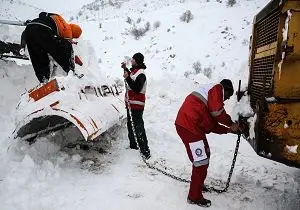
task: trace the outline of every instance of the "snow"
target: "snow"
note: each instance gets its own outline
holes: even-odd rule
[[[278,100],[274,97],[267,97],[264,99],[268,102],[276,102]]]
[[[286,145],[286,147],[288,151],[288,152],[297,154],[298,145],[290,146]]]
[[[248,41],[251,31],[251,24],[253,17],[268,1],[256,0],[240,1],[232,7],[227,7],[225,2],[190,0],[183,1],[171,0],[155,1],[151,0],[141,1],[136,0],[122,1],[120,7],[107,5],[99,10],[92,10],[82,6],[90,1],[74,1],[74,6],[61,1],[58,7],[55,1],[47,2],[35,0],[30,0],[25,3],[18,1],[0,1],[2,10],[4,5],[8,13],[1,13],[1,18],[16,20],[32,18],[42,10],[56,10],[60,12],[75,10],[63,14],[81,23],[83,30],[83,36],[79,41],[84,47],[76,51],[93,70],[88,72],[88,76],[98,78],[101,74],[110,81],[121,80],[123,72],[120,66],[121,61],[128,60],[136,51],[144,54],[147,67],[146,71],[148,82],[146,108],[144,114],[145,126],[152,155],[148,162],[188,180],[191,172],[191,166],[182,143],[175,130],[174,123],[177,112],[187,94],[196,89],[200,84],[217,82],[225,77],[233,80],[235,89],[237,90],[238,80],[242,78],[242,90],[247,86],[248,76],[247,60],[248,56]],[[1,88],[0,95],[0,195],[1,209],[7,210],[16,209],[38,210],[43,209],[111,209],[162,209],[199,209],[199,207],[187,204],[186,197],[189,185],[176,181],[146,167],[137,151],[127,149],[128,143],[126,125],[117,132],[117,138],[107,138],[109,146],[106,153],[61,148],[59,143],[63,136],[41,137],[32,145],[14,140],[12,134],[15,127],[16,107],[20,99],[20,95],[37,84],[32,67],[27,63],[19,65],[12,61],[0,61],[0,84]],[[223,194],[207,193],[203,196],[213,201],[210,209],[262,209],[266,210],[281,209],[299,210],[300,200],[300,170],[262,158],[255,153],[247,141],[242,139],[229,191]],[[206,183],[221,188],[225,182],[230,168],[237,137],[233,134],[223,135],[210,134],[207,136],[211,149],[211,159]],[[249,116],[253,114],[246,96],[238,104],[233,96],[224,106],[235,120],[238,112]],[[126,22],[128,15],[135,22],[141,17],[140,27],[150,21],[151,29],[137,41],[129,32],[133,25]],[[0,39],[17,41],[22,31],[22,27],[0,26]],[[189,23],[181,22],[179,18],[186,10],[190,10],[194,17]],[[192,64],[199,61],[201,65],[200,73],[196,72]],[[205,76],[204,68],[210,68],[212,74],[210,78]],[[160,26],[154,30],[152,26],[155,21],[160,21]],[[76,69],[80,72],[86,72],[83,67]],[[185,72],[193,72],[185,78]],[[93,107],[97,112],[101,107]],[[74,82],[75,87],[81,84]],[[101,1],[94,1],[99,5]]]
[[[287,122],[285,121],[284,127],[285,129],[289,128],[289,126]]]
[[[282,30],[282,35],[283,39],[282,43],[284,44],[283,49],[284,49],[281,56],[281,60],[278,64],[279,70],[279,80],[281,77],[282,70],[281,68],[285,58],[285,53],[286,53],[285,51],[288,39],[288,35],[289,23],[292,17],[292,14],[290,10],[287,11],[287,16],[285,22],[285,26]]]

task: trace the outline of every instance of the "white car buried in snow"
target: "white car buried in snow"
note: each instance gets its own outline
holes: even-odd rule
[[[17,107],[17,111],[16,128],[14,132],[15,136],[28,141],[33,141],[36,137],[48,134],[55,131],[64,129],[68,127],[75,128],[81,132],[83,138],[87,141],[95,141],[99,135],[106,131],[113,126],[120,123],[125,116],[125,112],[123,100],[124,96],[119,88],[115,84],[111,85],[99,82],[94,80],[92,82],[85,78],[79,79],[69,74],[67,77],[57,77],[51,80],[47,83],[39,86],[29,91],[22,96],[20,102]]]

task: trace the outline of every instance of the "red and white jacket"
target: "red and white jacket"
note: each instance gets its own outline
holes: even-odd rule
[[[130,86],[132,86],[131,85],[127,79],[128,85],[128,91],[125,95],[125,100],[126,108],[129,108],[130,105],[130,109],[135,110],[135,109],[142,110],[144,109],[146,97],[145,95],[146,91],[147,81],[145,80],[142,85],[141,90],[138,92],[133,91]],[[129,76],[132,81],[133,84],[139,81],[136,81],[138,76],[142,74],[146,75],[145,74],[144,69],[135,69],[133,70],[132,70]],[[129,101],[129,107],[128,105],[127,101],[128,103]]]
[[[176,119],[175,124],[180,126],[190,131],[196,135],[203,135],[203,133],[208,133],[212,132],[220,134],[227,133],[230,128],[224,127],[226,126],[230,127],[233,123],[230,116],[226,112],[224,108],[224,90],[222,84],[208,84],[191,93],[191,94],[187,96],[179,111]]]

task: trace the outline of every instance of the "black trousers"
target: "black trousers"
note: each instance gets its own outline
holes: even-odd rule
[[[20,53],[21,45],[19,44],[7,42],[0,41],[0,54],[8,53],[12,53],[12,54],[17,56],[21,56]]]
[[[146,155],[150,153],[149,147],[148,146],[148,142],[144,126],[143,115],[143,110],[131,110],[132,117],[133,123],[135,130],[137,139],[135,140],[134,134],[133,131],[132,124],[128,108],[127,111],[127,120],[128,136],[130,143],[130,147],[133,148],[137,147],[137,142],[142,154]]]
[[[73,51],[72,44],[67,40],[62,39],[54,36],[54,33],[49,29],[43,26],[37,25],[28,25],[25,30],[25,39],[29,53],[32,64],[36,75],[39,81],[42,82],[46,79],[49,80],[50,76],[50,65],[49,67],[50,61],[48,55],[49,53],[57,63],[62,67],[64,71],[68,73],[70,70],[74,70],[74,65]]]

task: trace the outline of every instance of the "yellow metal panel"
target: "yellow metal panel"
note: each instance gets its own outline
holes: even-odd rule
[[[263,46],[259,48],[257,48],[256,53],[259,54],[259,53],[273,49],[277,47],[277,42],[273,42],[273,43]]]
[[[274,96],[285,98],[289,98],[294,99],[296,98],[300,99],[300,12],[293,10],[299,8],[300,10],[300,1],[288,1],[283,10],[291,9],[292,16],[289,22],[288,35],[288,39],[286,43],[282,42],[282,34],[279,34],[279,44],[284,46],[286,44],[285,48],[282,47],[282,51],[278,52],[279,56],[275,66],[274,85],[273,90]],[[284,28],[284,22],[286,18],[286,13],[281,18],[281,27]],[[280,64],[283,52],[286,52],[280,68]]]
[[[291,59],[295,56],[300,56],[300,9],[299,12],[293,11],[292,10],[292,14],[291,19],[289,23],[288,39],[287,46],[292,48],[293,51],[286,57],[291,57]]]
[[[280,73],[278,65],[275,72],[274,81],[274,96],[282,98],[300,98],[300,62],[299,60],[297,61],[287,61],[283,62],[281,69],[281,73]]]
[[[288,10],[292,9],[295,10],[300,10],[300,0],[288,0],[283,7],[282,10],[283,13],[287,11]]]
[[[274,48],[269,50],[256,54],[255,55],[255,59],[257,59],[273,55],[277,54],[276,53],[276,48]]]

